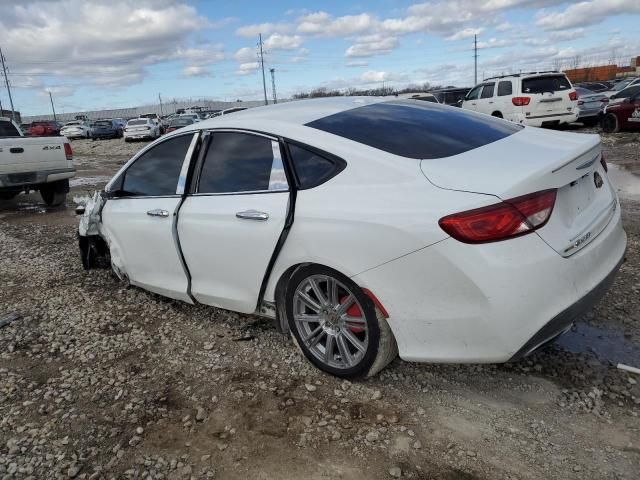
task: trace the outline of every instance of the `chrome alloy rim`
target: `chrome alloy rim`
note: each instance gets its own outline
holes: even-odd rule
[[[336,368],[345,369],[356,366],[362,359],[367,350],[369,336],[363,308],[354,295],[346,286],[334,278],[326,275],[313,275],[303,280],[296,289],[293,299],[293,311],[294,321],[302,343],[315,357],[326,365]]]

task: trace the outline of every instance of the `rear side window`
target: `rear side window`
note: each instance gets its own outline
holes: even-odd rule
[[[512,85],[511,81],[500,81],[498,85],[498,89],[497,96],[507,96],[512,94]]]
[[[9,137],[20,136],[20,134],[13,124],[10,122],[4,121],[0,121],[0,137]]]
[[[549,75],[545,76],[523,79],[522,82],[522,92],[532,94],[549,92],[552,93],[558,91],[568,90],[572,87],[565,75]]]
[[[214,133],[200,173],[197,193],[232,193],[266,191],[281,191],[287,189],[287,182],[277,142],[265,137],[250,134],[230,132]]]
[[[484,85],[482,91],[480,99],[481,98],[489,98],[493,97],[494,87],[495,87],[495,83],[491,83]]]
[[[491,143],[504,138],[518,131],[523,127],[485,115],[478,115],[463,109],[452,109],[446,106],[429,102],[391,101],[356,108],[318,119],[305,125],[333,134],[397,155],[417,159],[435,159],[459,154]]]
[[[153,147],[138,158],[125,172],[122,186],[123,194],[139,196],[160,196],[175,195],[178,181],[183,162],[192,139],[193,135],[182,135],[165,141]]]
[[[336,159],[329,159],[327,156],[303,147],[292,144],[289,144],[289,151],[299,183],[301,189],[305,189],[317,186],[327,181],[341,171],[345,166],[344,160]]]

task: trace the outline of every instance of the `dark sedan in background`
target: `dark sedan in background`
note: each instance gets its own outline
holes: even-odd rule
[[[98,120],[93,124],[92,129],[92,140],[118,138],[122,136],[122,129],[119,123],[113,120]]]

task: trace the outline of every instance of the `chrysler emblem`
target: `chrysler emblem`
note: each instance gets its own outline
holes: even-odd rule
[[[603,184],[603,180],[599,173],[595,171],[594,176],[594,183],[596,188],[601,188]]]

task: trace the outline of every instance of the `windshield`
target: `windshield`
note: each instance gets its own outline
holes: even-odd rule
[[[147,125],[149,121],[145,120],[130,120],[127,125],[130,126],[143,125]]]
[[[627,80],[627,81],[620,82],[613,87],[613,90],[616,91],[620,91],[627,87],[631,82],[631,80]]]
[[[20,134],[13,124],[11,122],[5,121],[0,121],[0,137],[13,137],[20,136]]]
[[[543,76],[524,79],[522,82],[522,92],[525,93],[533,94],[568,90],[572,87],[565,75],[554,75],[552,76]]]

